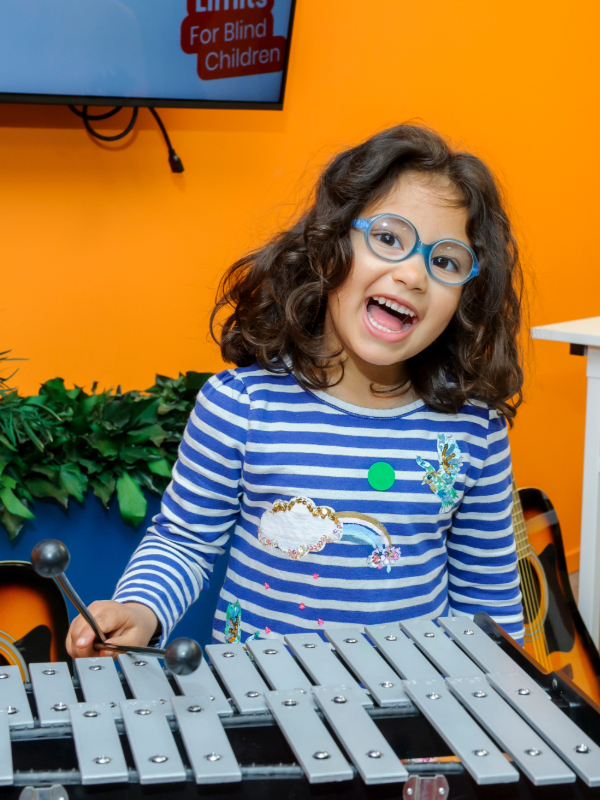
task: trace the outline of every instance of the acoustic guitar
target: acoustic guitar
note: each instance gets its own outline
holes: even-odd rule
[[[71,660],[66,651],[65,642],[69,626],[69,619],[66,604],[62,593],[55,583],[37,575],[29,562],[17,561],[0,562],[0,665],[14,665],[19,667],[23,680],[29,680],[26,663],[56,661],[66,661],[70,666]]]
[[[517,489],[513,475],[513,521],[525,620],[525,650],[547,671],[561,671],[596,702],[600,704],[600,656],[580,615],[572,593],[567,571],[566,561],[558,517],[549,499],[541,490],[534,488]]]

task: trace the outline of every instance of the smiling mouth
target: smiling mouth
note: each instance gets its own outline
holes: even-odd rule
[[[389,333],[395,333],[408,330],[417,324],[418,318],[416,314],[410,309],[403,305],[392,301],[385,297],[373,296],[368,299],[366,304],[367,308],[367,314],[371,323],[376,329]]]

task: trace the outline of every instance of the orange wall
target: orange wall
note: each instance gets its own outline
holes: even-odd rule
[[[220,369],[219,349],[207,339],[207,320],[219,274],[240,253],[264,239],[289,217],[321,166],[334,152],[400,120],[420,119],[486,159],[505,183],[532,286],[532,324],[600,315],[600,270],[595,239],[600,180],[598,152],[597,56],[598,4],[593,0],[576,0],[568,5],[550,0],[487,0],[298,0],[285,111],[164,110],[164,119],[187,171],[174,177],[168,169],[164,144],[149,113],[143,110],[134,136],[123,145],[101,146],[88,137],[79,121],[63,106],[0,106],[0,164],[2,279],[0,285],[1,347],[25,358],[16,381],[23,393],[36,392],[40,381],[59,375],[76,384],[142,388],[152,383],[155,372]],[[585,359],[568,356],[568,345],[533,342],[526,402],[511,437],[518,484],[540,486],[552,497],[562,521],[572,568],[576,568],[580,517],[585,390]],[[106,132],[118,126],[108,120]]]

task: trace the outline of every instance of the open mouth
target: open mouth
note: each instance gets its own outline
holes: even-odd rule
[[[378,296],[374,296],[367,299],[367,314],[371,323],[376,329],[389,333],[395,333],[408,330],[418,323],[418,317],[412,310],[405,306],[392,301],[388,298]]]

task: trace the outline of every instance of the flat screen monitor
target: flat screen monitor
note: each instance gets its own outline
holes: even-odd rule
[[[90,105],[181,107],[282,108],[295,0],[0,0],[0,102],[64,103]]]

